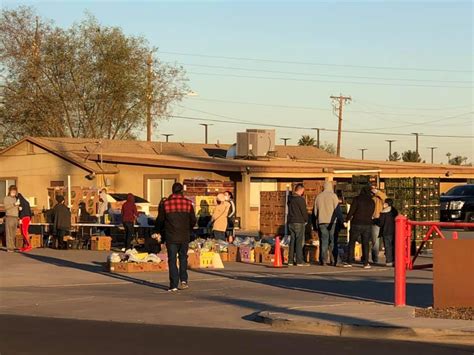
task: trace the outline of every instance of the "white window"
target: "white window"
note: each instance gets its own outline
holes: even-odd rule
[[[171,195],[172,191],[172,186],[176,181],[175,179],[163,178],[164,179],[156,178],[147,179],[147,199],[152,206],[157,206],[162,199]]]
[[[265,191],[278,191],[278,185],[277,180],[269,179],[260,179],[258,180],[252,180],[250,187],[250,207],[260,207],[260,192]]]
[[[16,180],[12,179],[10,179],[0,178],[0,201],[4,202],[3,201],[3,197],[4,197],[7,195],[9,187],[12,185],[16,185]]]

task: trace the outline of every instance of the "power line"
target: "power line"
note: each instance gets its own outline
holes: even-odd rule
[[[168,117],[187,120],[200,121],[205,121],[221,123],[233,124],[237,124],[241,125],[244,124],[254,126],[277,128],[291,129],[302,130],[308,130],[311,128],[298,126],[280,125],[274,124],[258,123],[254,121],[250,121],[244,122],[245,121],[227,120],[212,119],[200,117],[185,116],[177,115],[171,115]],[[412,136],[412,134],[406,133],[381,132],[367,131],[347,130],[342,131],[348,133],[360,134],[377,135],[405,136]],[[424,134],[423,137],[450,138],[461,138],[474,139],[474,136],[450,135],[446,135]],[[326,129],[324,131],[337,132],[337,129]]]
[[[184,66],[188,66],[219,69],[258,72],[294,75],[315,76],[345,78],[359,79],[378,80],[402,81],[415,82],[423,82],[446,83],[452,83],[469,84],[473,83],[470,81],[460,81],[420,79],[393,78],[380,77],[362,76],[341,75],[329,74],[312,73],[304,72],[293,72],[272,70],[249,68],[222,66],[207,65],[199,64],[181,63],[177,63]],[[171,62],[167,62],[171,64]]]
[[[184,56],[188,56],[206,58],[212,58],[230,60],[249,61],[270,62],[284,64],[309,65],[316,66],[343,67],[370,69],[390,70],[411,71],[436,72],[448,72],[469,73],[473,70],[445,69],[433,69],[414,67],[408,67],[404,68],[400,67],[380,66],[367,66],[361,65],[339,64],[322,63],[312,62],[289,61],[270,59],[255,58],[243,57],[221,56],[199,54],[187,53],[183,52],[165,51],[161,51],[158,53],[175,55]]]
[[[307,106],[285,105],[277,104],[261,103],[253,102],[237,101],[229,100],[213,99],[196,97],[191,100],[196,101],[196,100],[200,101],[215,102],[236,104],[243,105],[251,105],[267,107],[278,108],[297,109],[306,110],[323,111],[328,112],[329,108],[324,108]],[[420,117],[434,117],[431,115],[416,114],[402,113],[386,112],[376,111],[368,111],[354,110],[350,109],[349,112],[352,113],[361,113],[368,114],[387,115],[399,116]],[[401,122],[411,124],[417,124],[413,122],[401,121],[397,120],[391,122]],[[388,121],[388,120],[384,118],[380,118],[381,120]],[[433,116],[435,117],[441,117],[443,116]],[[464,106],[459,108],[465,108]],[[439,110],[443,110],[441,107]]]
[[[225,77],[240,78],[248,79],[277,80],[287,81],[306,82],[329,83],[345,84],[362,85],[382,86],[409,87],[439,88],[467,89],[473,90],[474,87],[464,86],[448,86],[432,85],[410,84],[383,83],[356,82],[346,81],[336,81],[324,80],[304,79],[293,78],[271,77],[243,75],[228,74],[210,73],[194,72],[188,71],[189,74],[209,76]]]

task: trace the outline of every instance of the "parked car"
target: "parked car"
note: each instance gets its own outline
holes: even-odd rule
[[[461,185],[453,187],[446,193],[441,195],[440,200],[440,220],[444,222],[474,222],[474,184],[469,184],[465,185]]]

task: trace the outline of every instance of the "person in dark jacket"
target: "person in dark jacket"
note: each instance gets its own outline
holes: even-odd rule
[[[288,204],[288,213],[287,220],[290,237],[290,242],[288,260],[288,266],[294,265],[295,261],[295,254],[296,256],[296,266],[303,266],[308,265],[304,262],[303,249],[305,238],[305,226],[308,221],[308,215],[306,202],[303,196],[304,192],[304,188],[303,184],[298,184],[295,186],[294,193],[289,197]]]
[[[29,232],[29,226],[31,221],[32,213],[31,208],[29,203],[21,193],[17,193],[17,197],[20,203],[19,208],[19,218],[21,222],[21,231],[24,241],[24,246],[20,250],[23,252],[29,252],[32,248],[30,242],[29,235],[28,230]]]
[[[60,249],[63,247],[64,241],[64,237],[68,232],[71,228],[71,213],[69,209],[65,204],[64,196],[58,195],[56,198],[57,203],[53,209],[53,232],[57,242],[57,248]]]
[[[163,202],[163,206],[159,213],[156,223],[158,232],[165,235],[168,255],[168,259],[170,286],[169,291],[174,292],[178,291],[179,282],[181,283],[180,288],[184,289],[188,288],[187,257],[188,247],[193,229],[197,221],[194,209],[192,202],[183,196],[184,186],[180,183],[175,183],[172,187],[172,195]],[[179,271],[177,265],[177,255],[179,259]]]
[[[394,247],[395,225],[395,219],[398,214],[398,212],[393,205],[394,200],[389,198],[385,200],[383,211],[382,209],[379,220],[380,232],[380,237],[383,238],[385,250],[386,266],[390,267],[393,266],[394,258]]]
[[[347,267],[351,267],[354,261],[355,247],[355,243],[360,237],[362,244],[362,261],[365,269],[370,269],[369,258],[369,251],[373,222],[372,220],[375,208],[375,203],[372,198],[370,187],[362,187],[360,194],[353,199],[351,206],[346,218],[346,222],[351,221],[349,244],[349,257],[348,262],[343,266]]]
[[[125,231],[125,249],[131,249],[131,243],[133,239],[134,235],[134,226],[136,219],[138,216],[138,212],[135,203],[135,199],[133,194],[129,193],[127,196],[127,201],[123,204],[121,212],[122,216],[122,221]]]
[[[334,212],[331,222],[335,225],[335,229],[333,237],[330,241],[329,245],[330,249],[328,250],[332,250],[332,254],[333,258],[332,263],[333,266],[337,266],[337,264],[339,253],[339,248],[338,243],[339,235],[340,231],[344,228],[344,218],[341,205],[344,203],[343,195],[338,193],[338,204]]]

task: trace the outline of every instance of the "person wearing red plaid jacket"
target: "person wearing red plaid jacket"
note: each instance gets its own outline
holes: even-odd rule
[[[196,218],[193,205],[191,201],[183,196],[184,186],[179,183],[175,183],[172,187],[172,195],[164,202],[157,218],[156,225],[158,231],[165,239],[167,248],[170,284],[169,291],[173,292],[178,291],[178,286],[181,282],[180,288],[184,289],[188,288],[187,260],[188,247],[193,229],[196,223]],[[177,265],[177,255],[179,259],[179,271]]]

